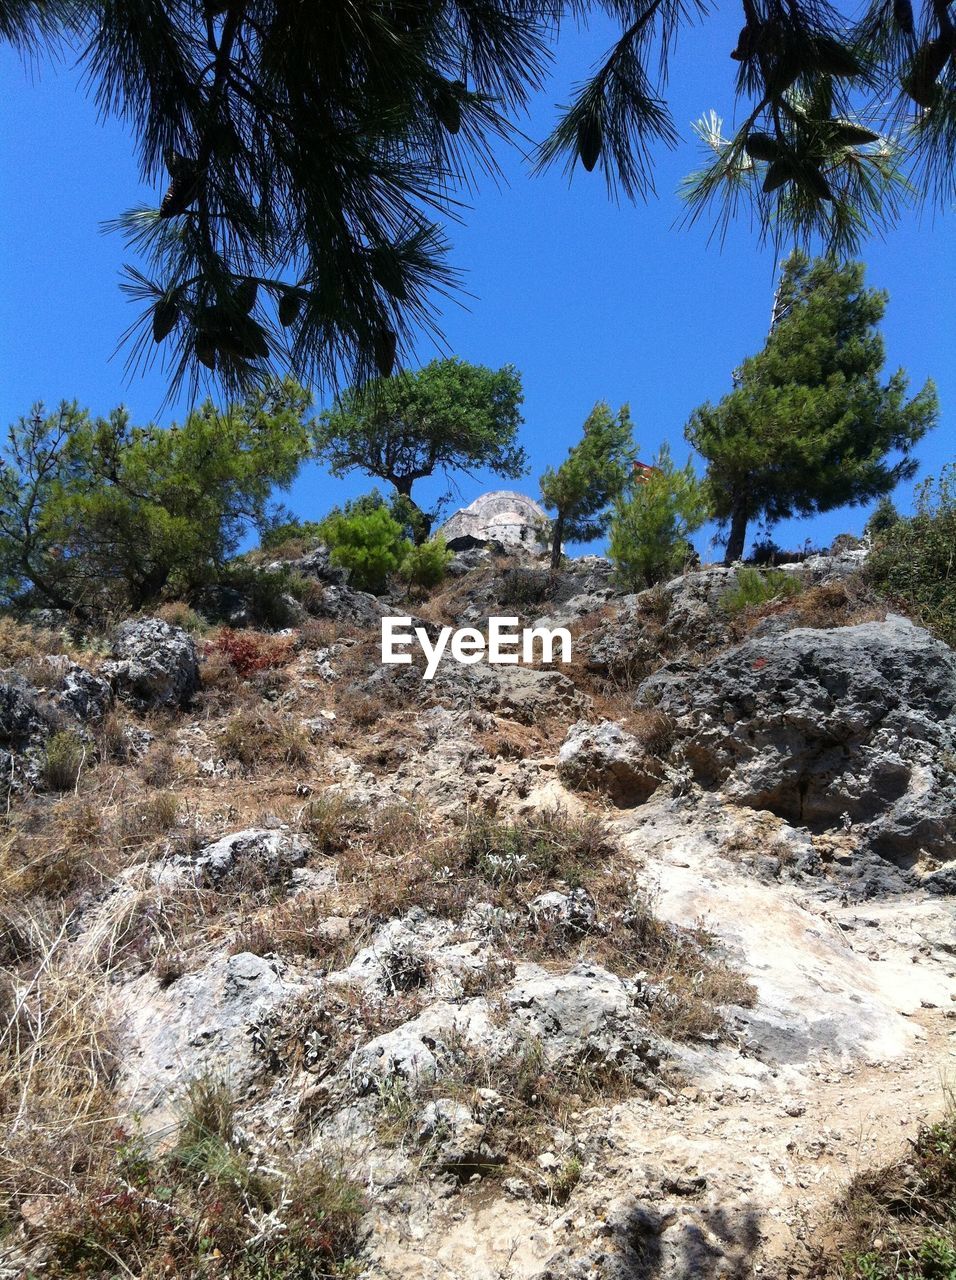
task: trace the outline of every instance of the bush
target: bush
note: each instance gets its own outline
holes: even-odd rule
[[[224,655],[238,675],[246,677],[256,672],[285,665],[293,657],[294,645],[290,636],[274,636],[251,630],[237,631],[224,626],[214,639],[205,646],[206,655],[218,653]]]
[[[307,1276],[352,1274],[358,1223],[366,1206],[360,1189],[337,1169],[313,1156],[290,1169],[270,1160],[268,1169],[254,1166],[235,1136],[231,1101],[223,1085],[201,1081],[193,1084],[175,1147],[151,1154],[142,1143],[126,1138],[107,1151],[94,1175],[82,1182],[73,1178],[42,1225],[44,1273],[57,1280],[75,1276],[97,1277],[117,1274],[117,1259],[123,1259],[123,1274],[146,1276],[174,1275],[182,1280],[228,1276],[236,1280],[300,1280]]]
[[[629,495],[616,503],[611,526],[608,554],[625,586],[633,590],[640,590],[672,576],[684,568],[695,554],[688,537],[701,526],[710,514],[706,489],[696,477],[690,460],[683,469],[676,468],[665,445],[655,457],[654,470],[642,483],[635,483]]]
[[[563,880],[573,885],[579,883],[583,874],[602,864],[614,851],[606,825],[596,817],[572,818],[559,809],[540,812],[532,818],[509,821],[482,815],[472,816],[462,835],[462,853],[467,867],[495,885],[515,884],[541,876]]]
[[[447,547],[443,538],[439,536],[419,545],[412,545],[401,565],[400,574],[410,585],[422,588],[432,588],[440,584],[444,579],[454,554]]]
[[[944,468],[938,480],[927,480],[917,491],[915,516],[891,523],[879,536],[865,569],[866,576],[878,589],[951,646],[956,645],[956,462]]]
[[[402,526],[383,505],[370,510],[349,515],[343,513],[330,515],[322,524],[322,539],[329,548],[331,563],[348,571],[350,584],[358,589],[376,592],[384,592],[389,576],[399,570],[408,558],[413,545],[403,534]]]
[[[312,521],[301,521],[294,517],[282,523],[274,525],[264,530],[261,536],[260,545],[263,550],[278,551],[290,545],[302,546],[302,553],[318,544],[322,539],[320,522]]]
[[[760,570],[752,568],[744,568],[739,571],[735,586],[722,594],[720,602],[725,612],[732,615],[740,613],[747,609],[766,604],[772,601],[792,597],[801,591],[801,584],[793,574],[780,570]]]
[[[76,733],[71,731],[62,731],[54,734],[47,741],[40,767],[41,780],[46,789],[56,791],[70,790],[76,785],[86,752],[84,743]]]
[[[257,570],[249,564],[234,563],[220,570],[218,581],[220,585],[234,590],[246,600],[252,620],[256,625],[278,629],[294,625],[297,620],[295,608],[290,606],[289,597],[293,595],[298,576],[287,566],[277,570]]]

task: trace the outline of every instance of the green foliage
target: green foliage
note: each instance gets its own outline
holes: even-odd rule
[[[736,585],[722,594],[720,603],[725,612],[734,615],[775,600],[791,597],[801,592],[801,585],[796,575],[782,570],[760,570],[752,568],[741,568],[737,575]]]
[[[302,543],[308,546],[315,546],[321,539],[319,521],[301,521],[296,516],[278,523],[271,524],[263,530],[260,540],[260,546],[265,550],[275,550],[291,543]]]
[[[425,541],[436,514],[422,511],[411,497],[413,484],[439,470],[445,474],[458,469],[486,468],[504,477],[518,477],[527,469],[524,451],[517,443],[522,397],[520,376],[511,365],[495,371],[456,359],[435,360],[416,373],[404,373],[345,391],[332,408],[321,413],[315,433],[318,456],[326,461],[333,475],[340,476],[356,469],[389,482],[405,500],[417,542]]]
[[[73,404],[63,404],[57,413],[45,418],[41,406],[10,428],[6,455],[0,467],[0,577],[6,580],[8,599],[30,590],[41,600],[85,615],[123,608],[138,609],[166,594],[181,597],[216,578],[248,526],[266,522],[272,489],[290,484],[310,447],[304,420],[309,396],[295,385],[284,382],[220,413],[209,403],[190,413],[182,426],[134,428],[123,408],[95,421]]]
[[[350,584],[361,590],[380,592],[385,590],[389,576],[399,571],[409,553],[412,545],[404,535],[401,526],[391,515],[385,506],[378,506],[364,513],[331,515],[322,522],[322,540],[329,547],[331,564],[348,570]]]
[[[584,424],[581,440],[569,450],[568,458],[556,470],[548,466],[540,481],[542,498],[546,507],[556,512],[552,528],[552,568],[559,566],[563,541],[589,542],[603,535],[610,521],[610,506],[622,493],[630,477],[635,456],[629,407],[625,404],[615,416],[606,402],[601,401],[595,405]]]
[[[429,589],[439,585],[444,579],[453,554],[447,547],[443,538],[439,536],[424,543],[410,547],[401,565],[400,575],[412,586]]]
[[[676,468],[666,444],[661,446],[654,461],[655,471],[642,483],[635,483],[628,494],[618,500],[613,511],[608,552],[622,581],[629,589],[640,590],[678,573],[694,553],[689,538],[706,520],[711,512],[707,489],[697,478],[690,459],[683,468]]]
[[[760,517],[769,527],[779,520],[863,502],[890,492],[897,483],[915,473],[911,449],[938,420],[936,392],[931,382],[907,401],[907,378],[901,369],[881,384],[885,348],[877,327],[885,311],[887,295],[864,287],[862,263],[837,264],[795,253],[785,262],[777,302],[778,319],[761,353],[746,359],[735,374],[735,387],[716,407],[706,403],[694,412],[686,428],[687,439],[707,460],[716,517],[729,527],[727,562],[742,557],[748,522]]]
[[[40,763],[40,778],[44,787],[52,791],[68,791],[76,785],[86,753],[84,743],[74,731],[64,730],[51,735],[46,743]]]
[[[926,480],[917,491],[914,517],[897,519],[876,536],[874,549],[866,562],[865,573],[878,589],[952,646],[956,646],[956,462],[945,466],[938,480]]]
[[[901,519],[900,515],[890,496],[884,496],[879,501],[867,521],[864,530],[871,538],[877,538],[886,532]]]

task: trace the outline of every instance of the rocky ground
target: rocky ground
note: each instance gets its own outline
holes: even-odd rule
[[[352,1272],[378,1280],[647,1280],[818,1274],[833,1201],[852,1173],[892,1157],[924,1118],[940,1113],[956,1041],[956,654],[871,594],[859,549],[786,566],[795,588],[747,608],[735,603],[738,570],[706,567],[639,595],[621,595],[605,560],[585,556],[552,582],[540,567],[476,549],[458,555],[449,582],[413,604],[351,592],[319,551],[295,565],[317,584],[297,625],[277,634],[207,627],[184,608],[124,623],[99,649],[65,640],[54,625],[5,627],[0,739],[9,794],[0,913],[8,1065],[3,1068],[5,1275],[56,1272],[56,1217],[89,1170],[88,1145],[119,1123],[157,1152],[172,1145],[192,1081],[224,1081],[236,1104],[237,1144],[263,1165],[318,1157],[344,1170],[365,1194]],[[575,658],[566,668],[443,665],[437,678],[378,663],[378,618],[413,611],[419,625],[478,625],[492,613],[571,628]]]

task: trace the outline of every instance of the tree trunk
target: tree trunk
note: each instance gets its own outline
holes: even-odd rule
[[[422,510],[411,496],[411,492],[414,478],[410,476],[390,476],[389,478],[394,486],[398,495],[406,500],[412,517],[411,521],[413,538],[416,545],[420,545],[427,541],[430,535],[435,516]]]
[[[737,498],[732,509],[730,530],[726,548],[724,564],[729,565],[742,558],[744,552],[746,533],[749,517],[746,500],[742,498]]]
[[[561,565],[564,521],[563,515],[559,513],[553,523],[552,530],[551,563],[551,572],[556,573]]]

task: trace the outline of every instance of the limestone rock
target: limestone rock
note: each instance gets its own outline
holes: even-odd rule
[[[956,774],[944,764],[956,747],[956,653],[907,620],[891,615],[884,621],[828,630],[802,628],[736,645],[696,673],[645,684],[638,698],[652,699],[677,722],[684,753],[701,783],[719,787],[733,800],[805,823],[842,821],[867,824],[871,846],[888,856],[911,860],[922,852],[942,859],[956,855]]]
[[[581,720],[572,726],[559,752],[558,771],[563,782],[570,787],[601,790],[619,806],[626,807],[642,803],[657,789],[663,777],[659,763],[649,758],[640,742],[615,722],[605,720],[595,724]]]
[[[518,965],[518,977],[505,994],[505,1000],[522,1031],[540,1040],[545,1057],[558,1066],[593,1061],[618,1069],[637,1080],[660,1064],[660,1048],[644,1023],[637,986],[598,966],[581,962],[565,974],[551,974],[533,964]]]
[[[113,637],[113,660],[105,664],[104,673],[121,699],[138,709],[182,706],[198,688],[198,665],[195,643],[188,633],[157,618],[147,617],[129,620],[118,627]]]
[[[232,1089],[237,1096],[262,1068],[250,1035],[250,1026],[261,1020],[298,988],[284,980],[276,963],[249,953],[215,956],[200,969],[185,975],[166,989],[157,991],[155,979],[148,976],[125,988],[120,999],[125,1004],[127,1045],[120,1087],[131,1108],[157,1125],[169,1117],[184,1087],[195,1078],[208,1074],[221,1077],[226,1072]]]
[[[155,868],[153,878],[156,883],[169,887],[191,884],[200,887],[224,887],[236,879],[247,885],[254,882],[274,882],[304,862],[310,848],[308,841],[296,834],[280,830],[262,829],[248,829],[222,837],[193,856],[183,855],[161,863]]]

